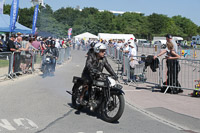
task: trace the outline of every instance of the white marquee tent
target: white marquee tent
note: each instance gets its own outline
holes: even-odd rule
[[[80,34],[76,36],[74,36],[75,40],[82,39],[87,39],[85,40],[94,39],[98,39],[98,36],[95,35],[88,32],[86,32],[81,34]]]
[[[114,34],[104,33],[100,33],[98,34],[99,38],[99,39],[108,40],[113,39],[111,40],[115,39],[120,40],[125,40],[126,42],[130,39],[132,38],[135,39],[134,35],[132,34]]]

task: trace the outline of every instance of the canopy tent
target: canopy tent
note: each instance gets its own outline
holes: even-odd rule
[[[10,16],[5,14],[0,14],[0,32],[10,32],[10,27],[9,29],[10,21]],[[16,23],[15,25],[16,27],[14,31],[15,33],[20,32],[20,33],[31,34],[32,30],[31,29],[24,26],[17,22]]]
[[[100,33],[98,34],[99,38],[99,39],[108,40],[112,40],[110,39],[114,40],[112,39],[121,40],[125,40],[126,42],[130,39],[133,38],[131,39],[135,39],[134,35],[132,34],[114,34],[104,33]]]
[[[95,35],[88,32],[86,32],[81,34],[80,34],[76,36],[74,36],[75,40],[82,39],[87,39],[85,40],[94,39],[98,39],[98,36]]]

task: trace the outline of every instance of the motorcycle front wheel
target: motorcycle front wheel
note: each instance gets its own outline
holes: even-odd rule
[[[109,102],[105,101],[103,102],[102,107],[102,119],[106,121],[107,122],[113,123],[114,122],[118,121],[122,115],[124,111],[125,103],[125,102],[123,94],[118,93],[116,92],[112,92],[111,90],[110,96],[110,100]]]

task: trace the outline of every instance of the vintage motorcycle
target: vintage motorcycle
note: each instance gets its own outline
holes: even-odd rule
[[[52,67],[51,64],[52,66],[52,59],[55,58],[51,53],[47,53],[46,55],[45,53],[45,58],[43,70],[43,75],[44,77],[50,75],[50,74],[52,70],[51,71]]]
[[[118,121],[122,115],[124,111],[125,103],[124,97],[124,93],[122,89],[122,85],[116,84],[116,81],[109,74],[101,73],[100,75],[99,73],[99,78],[94,78],[92,82],[92,85],[88,86],[89,85],[84,85],[84,79],[77,77],[73,77],[73,83],[75,84],[72,90],[72,106],[77,109],[80,109],[84,107],[88,108],[92,111],[94,111],[100,114],[103,120],[110,123]],[[84,93],[84,97],[83,98],[86,102],[86,104],[81,104],[79,100],[82,93]]]

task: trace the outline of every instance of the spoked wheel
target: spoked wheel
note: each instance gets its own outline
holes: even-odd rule
[[[108,102],[105,101],[104,103],[103,101],[102,108],[103,106],[102,110],[103,108],[102,112],[102,116],[103,120],[104,120],[111,123],[114,122],[115,122],[120,119],[120,118],[122,115],[124,110],[125,104],[124,96],[121,94],[115,92],[111,92],[110,97],[110,101]]]
[[[72,106],[76,109],[80,110],[83,106],[78,102],[80,101],[78,101],[81,94],[83,88],[81,87],[83,86],[77,83],[75,83],[72,91]]]

